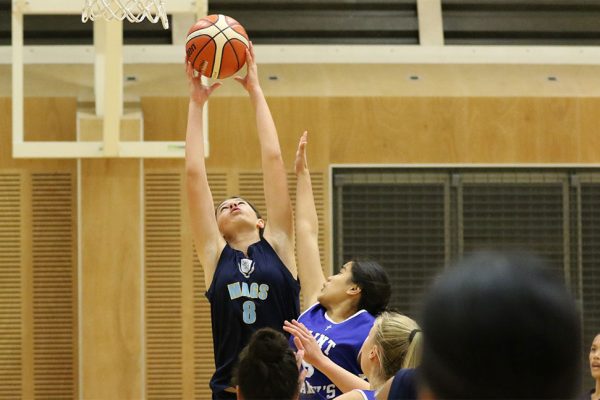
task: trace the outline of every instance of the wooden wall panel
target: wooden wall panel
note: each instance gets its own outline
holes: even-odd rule
[[[142,397],[142,344],[141,295],[143,288],[141,269],[141,175],[140,160],[116,159],[90,159],[81,161],[81,206],[82,210],[81,257],[81,343],[82,399],[137,399]]]
[[[148,399],[183,398],[183,357],[182,260],[182,175],[180,171],[162,172],[153,171],[145,173],[144,183],[145,245],[145,333],[146,355],[146,391]]]
[[[21,231],[22,227],[22,175],[17,172],[0,172],[0,398],[7,399],[23,399],[23,387],[22,383],[23,369],[23,327],[22,323],[23,313],[23,275],[21,267],[22,259],[21,255],[23,243]]]
[[[74,180],[77,163],[73,160],[29,160],[12,158],[11,123],[11,98],[1,98],[0,103],[0,175],[17,173],[22,178],[20,192],[21,224],[19,232],[13,239],[20,241],[21,290],[18,297],[11,294],[12,299],[21,299],[21,348],[14,342],[13,351],[22,351],[21,398],[47,398],[52,397],[73,398],[77,391],[77,372],[76,307],[74,272],[76,225],[74,206],[75,202]],[[25,100],[25,135],[28,140],[73,140],[75,136],[75,118],[76,98],[25,98]],[[40,178],[44,174],[53,175],[57,180],[50,191],[44,192]],[[53,250],[46,248],[50,243],[62,242],[69,248],[59,246]],[[64,176],[70,176],[70,188],[61,184]],[[65,260],[57,261],[61,256],[66,256]],[[6,240],[4,244],[9,245],[12,240]],[[1,222],[2,228],[10,228]],[[5,194],[0,189],[0,198]],[[0,397],[11,392],[0,393]],[[10,294],[7,288],[3,293]]]
[[[321,239],[325,268],[331,268],[328,169],[331,163],[374,164],[429,163],[600,163],[597,129],[600,124],[600,98],[552,97],[391,97],[385,97],[270,97],[269,101],[278,129],[285,163],[291,171],[299,135],[306,129],[310,130],[308,152],[322,228]],[[82,165],[82,290],[82,369],[83,395],[87,398],[139,398],[143,392],[141,353],[150,351],[150,342],[144,349],[141,292],[145,288],[141,268],[141,230],[139,184],[143,178],[137,160],[83,160]],[[216,202],[233,193],[255,197],[261,210],[258,173],[260,166],[259,148],[252,107],[247,97],[214,97],[210,103],[210,155],[207,162]],[[35,282],[52,282],[48,273],[34,276],[32,252],[37,235],[27,215],[33,205],[27,190],[38,174],[68,173],[76,177],[76,160],[15,160],[11,158],[10,126],[10,99],[2,98],[0,102],[0,174],[19,173],[33,181],[22,193],[21,234],[23,324],[22,341],[22,376],[33,382],[35,365],[41,383],[42,365],[34,347],[34,317],[46,313],[34,301]],[[184,197],[181,191],[181,271],[174,271],[180,281],[181,336],[182,361],[172,369],[182,369],[181,389],[178,382],[167,389],[186,398],[193,396],[200,398],[208,394],[206,383],[213,369],[211,337],[206,334],[209,321],[200,267],[194,262]],[[30,140],[74,140],[76,98],[28,99],[26,103],[26,137]],[[187,98],[143,98],[145,140],[184,140],[187,111]],[[183,160],[146,160],[144,166],[183,174]],[[172,367],[161,363],[150,354],[146,362],[162,371]],[[50,265],[54,253],[34,261],[41,265]],[[35,388],[24,387],[24,397],[33,397]],[[77,392],[77,376],[74,371],[72,389]],[[170,385],[179,379],[165,373]],[[149,383],[144,388],[150,396],[154,386]],[[64,384],[55,390],[71,392]],[[78,353],[77,345],[73,344],[73,358]],[[71,215],[72,224],[77,223],[75,213]],[[293,194],[293,179],[290,175],[290,188]]]
[[[76,215],[74,197],[75,188],[74,176],[68,172],[63,173],[32,173],[32,218],[33,290],[33,370],[34,378],[33,382],[35,398],[75,398],[77,393],[77,290],[74,223]]]

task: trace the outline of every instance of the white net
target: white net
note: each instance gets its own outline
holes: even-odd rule
[[[98,18],[103,18],[107,20],[116,19],[122,20],[126,19],[131,22],[140,22],[145,19],[155,23],[161,20],[164,29],[168,29],[169,25],[167,16],[164,4],[164,0],[85,0],[84,7],[82,13],[82,21],[86,23],[88,19],[93,21]]]

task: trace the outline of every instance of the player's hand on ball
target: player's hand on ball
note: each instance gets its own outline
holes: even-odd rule
[[[216,82],[210,86],[204,85],[202,81],[202,73],[206,68],[206,63],[202,65],[200,73],[198,74],[195,72],[190,62],[186,63],[186,71],[190,93],[190,100],[197,104],[202,105],[208,100],[208,98],[214,90],[221,86],[221,82]]]
[[[252,42],[250,42],[249,49],[246,49],[246,63],[247,67],[246,76],[243,78],[237,75],[234,79],[238,82],[250,93],[260,88],[260,84],[259,84],[257,68],[255,60],[254,50]]]

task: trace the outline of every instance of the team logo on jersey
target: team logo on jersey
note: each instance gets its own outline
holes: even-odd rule
[[[238,265],[239,270],[245,278],[249,278],[250,276],[254,271],[254,264],[253,260],[244,258],[245,259],[241,259],[239,264]]]

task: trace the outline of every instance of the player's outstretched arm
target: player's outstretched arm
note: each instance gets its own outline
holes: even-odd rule
[[[318,243],[318,218],[313,193],[310,174],[307,164],[306,149],[308,138],[308,132],[304,132],[299,142],[295,160],[295,171],[297,179],[296,194],[295,226],[296,234],[296,248],[298,263],[298,271],[304,303],[303,310],[315,303],[320,292],[326,280],[322,268]]]
[[[257,69],[252,42],[246,54],[247,60],[247,73],[244,78],[234,77],[248,92],[254,109],[261,150],[261,155],[264,190],[268,218],[264,236],[271,243],[282,260],[295,278],[297,274],[294,253],[294,228],[291,201],[288,190],[287,177],[276,129],[271,113],[259,83]]]
[[[203,268],[206,288],[211,284],[218,258],[225,244],[217,225],[213,205],[213,199],[208,183],[204,156],[203,107],[211,93],[221,85],[216,83],[209,87],[202,84],[201,75],[195,76],[193,68],[187,62],[186,71],[190,92],[186,138],[185,160],[186,164],[186,187],[188,198],[189,211],[194,242],[199,260]]]

